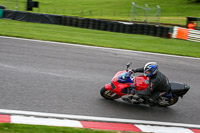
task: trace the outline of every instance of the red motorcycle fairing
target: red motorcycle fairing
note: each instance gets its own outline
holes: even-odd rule
[[[122,90],[131,86],[129,85],[133,85],[131,84],[135,85],[136,89],[136,90],[140,91],[141,90],[145,90],[149,85],[149,78],[143,75],[136,77],[135,78],[133,82],[134,83],[119,83],[118,80],[118,76],[126,72],[125,69],[124,71],[120,71],[116,73],[111,82],[111,83],[105,85],[105,89],[108,90],[110,90],[115,93],[119,96],[121,96],[126,95],[126,91]]]
[[[130,87],[131,84],[134,84],[132,83],[119,83],[118,80],[118,76],[126,72],[126,70],[122,71],[120,71],[116,73],[112,80],[110,84],[106,84],[105,87],[106,90],[110,90],[117,94],[118,96],[122,96],[127,94],[126,93],[122,93],[122,90],[125,88]]]
[[[117,76],[113,78],[111,85],[112,88],[114,93],[115,93],[120,96],[126,95],[126,93],[122,93],[122,90],[125,88],[131,87],[129,86],[134,83],[119,83],[117,79],[118,79],[118,74]]]
[[[107,84],[105,86],[106,91],[107,90],[112,90],[111,83]]]
[[[116,73],[112,80],[113,81],[114,79],[117,83],[117,76],[127,71],[120,71]],[[107,90],[112,90],[112,88],[111,83],[107,84],[105,86],[106,91]]]

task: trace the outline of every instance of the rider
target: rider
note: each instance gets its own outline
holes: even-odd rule
[[[147,89],[146,90],[136,91],[137,90],[133,89],[132,93],[136,93],[141,96],[145,98],[147,100],[146,102],[151,106],[155,106],[157,104],[159,96],[160,96],[166,93],[169,93],[170,89],[170,86],[168,78],[162,73],[158,70],[158,66],[156,62],[149,62],[142,68],[133,69],[131,70],[135,73],[138,72],[145,73],[143,74],[147,77],[149,77],[149,85]]]

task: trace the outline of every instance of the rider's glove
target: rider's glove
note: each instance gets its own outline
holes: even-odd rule
[[[136,70],[134,69],[130,70],[134,73],[136,73]]]

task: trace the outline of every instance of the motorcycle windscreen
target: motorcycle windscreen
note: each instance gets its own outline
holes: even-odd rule
[[[119,83],[133,83],[133,82],[130,77],[130,73],[128,72],[127,72],[120,74],[117,78],[117,79]]]

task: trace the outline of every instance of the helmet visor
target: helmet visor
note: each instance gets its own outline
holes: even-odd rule
[[[151,74],[149,70],[146,70],[144,73],[145,76],[147,76]]]

